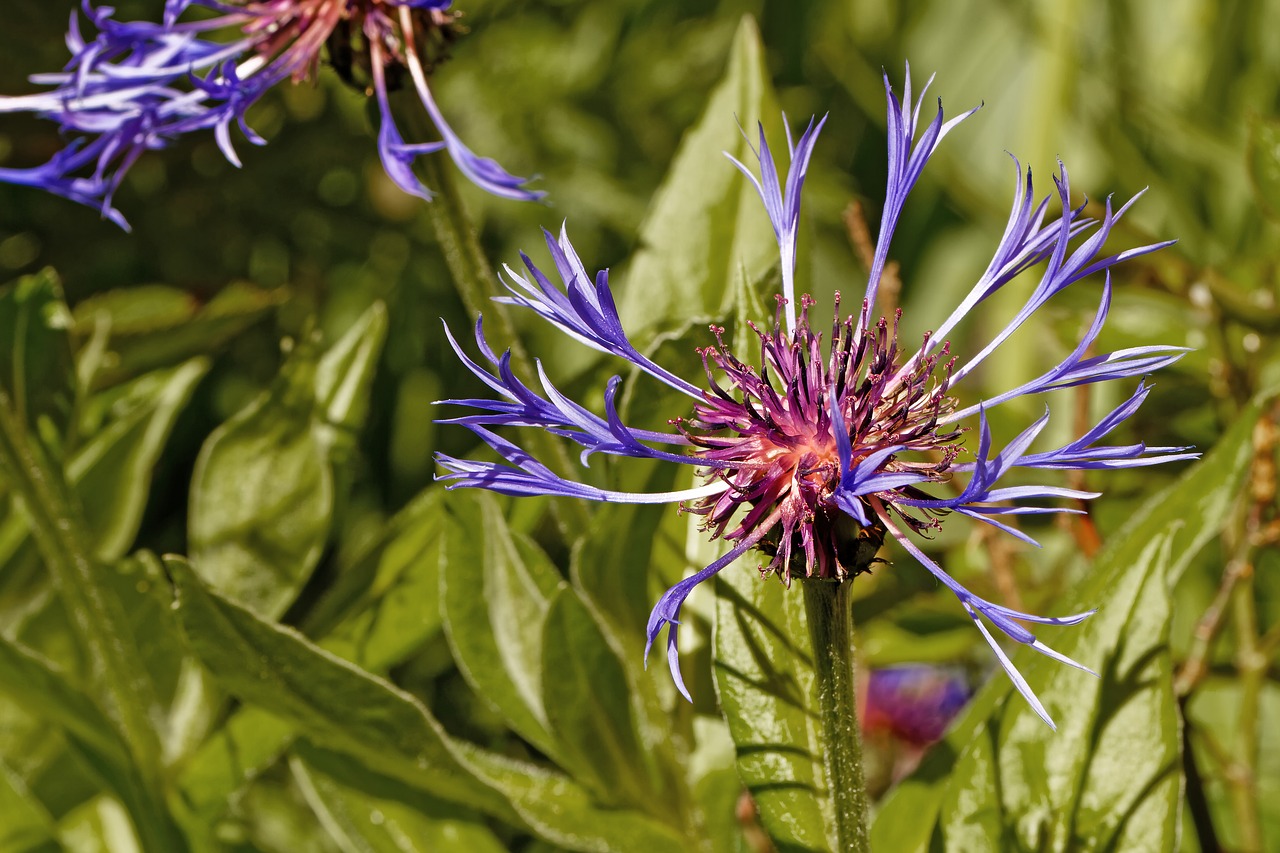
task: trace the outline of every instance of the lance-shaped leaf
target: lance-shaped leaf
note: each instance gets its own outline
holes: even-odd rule
[[[1248,169],[1255,193],[1262,204],[1262,208],[1272,219],[1280,219],[1280,119],[1273,118],[1266,120],[1256,118],[1250,123],[1248,149]]]
[[[762,824],[779,848],[794,851],[822,851],[834,848],[834,808],[823,777],[821,726],[813,709],[814,675],[803,600],[799,589],[786,590],[775,580],[762,581],[755,571],[741,570],[724,572],[716,580],[716,614],[714,675],[719,697],[736,749],[738,773],[759,809]]]
[[[678,826],[680,803],[674,801],[675,779],[664,779],[656,755],[645,750],[637,730],[638,722],[624,666],[577,593],[566,585],[552,599],[543,627],[542,685],[544,707],[566,768],[589,788],[601,803],[644,807]]]
[[[326,613],[309,626],[308,633],[323,635],[320,646],[376,674],[384,673],[426,642],[441,635],[441,621],[437,604],[444,520],[439,490],[431,490],[402,510],[388,523],[386,536],[339,576],[339,587],[355,578],[355,585],[324,599]],[[257,706],[247,705],[237,709],[184,766],[179,783],[186,801],[204,818],[211,820],[223,812],[234,795],[287,752],[298,736],[298,726]]]
[[[563,775],[488,753],[450,738],[420,702],[392,685],[315,646],[292,629],[262,620],[252,613],[204,588],[192,570],[179,557],[166,559],[178,593],[177,610],[192,649],[228,691],[290,723],[316,745],[349,756],[379,774],[449,802],[478,809],[568,849],[627,853],[681,846],[680,837],[636,811],[601,808],[584,789]]]
[[[64,300],[61,285],[53,270],[47,269],[0,288],[0,388],[4,389],[21,420],[31,429],[36,428],[42,419],[47,420],[55,436],[63,436],[72,410],[76,385],[69,333],[72,319]]]
[[[24,853],[28,851],[48,851],[57,849],[52,818],[42,803],[32,795],[19,775],[4,762],[0,760],[0,815],[4,815],[4,822],[0,826],[0,849],[9,853]]]
[[[149,493],[154,468],[167,442],[177,417],[189,400],[197,384],[209,370],[209,361],[198,357],[172,369],[153,372],[134,382],[125,397],[117,402],[121,414],[77,451],[67,466],[67,474],[79,497],[96,552],[100,559],[113,560],[122,556],[133,543],[139,529]]]
[[[510,815],[501,797],[474,777],[460,762],[456,749],[436,720],[414,697],[336,656],[324,651],[290,628],[262,620],[244,608],[205,588],[188,564],[178,557],[167,557],[166,563],[176,586],[178,615],[192,650],[227,691],[290,722],[317,743],[364,760],[375,760],[381,770],[450,800],[500,815]]]
[[[304,742],[288,762],[294,779],[330,837],[344,853],[433,853],[437,851],[457,851],[461,853],[499,853],[507,849],[489,828],[485,827],[480,816],[387,779],[380,779],[358,764],[338,754],[317,749]]]
[[[934,849],[1167,850],[1176,847],[1181,786],[1179,732],[1168,638],[1172,588],[1197,553],[1218,533],[1237,499],[1252,456],[1251,431],[1262,407],[1255,402],[1208,456],[1165,492],[1152,498],[1111,541],[1062,609],[1100,607],[1086,625],[1053,641],[1056,649],[1100,673],[1098,678],[1058,665],[1026,649],[1015,661],[1060,728],[1050,733],[1004,678],[993,678],[912,776],[900,784],[885,802],[873,825],[873,848],[906,851]]]
[[[733,280],[744,267],[750,281],[760,278],[776,261],[776,244],[770,225],[751,186],[724,156],[726,151],[745,163],[752,159],[746,138],[734,123],[734,116],[754,140],[760,120],[773,130],[779,114],[769,79],[759,32],[752,18],[744,18],[736,35],[725,76],[712,93],[701,119],[686,135],[640,230],[640,248],[630,266],[619,310],[628,329],[635,336],[696,317],[719,318],[729,316],[734,296]]]
[[[552,563],[532,541],[510,531],[495,497],[485,492],[453,492],[446,499],[450,512],[441,578],[441,601],[445,630],[459,668],[478,694],[504,717],[513,730],[553,758],[561,751],[548,730],[542,695],[542,628],[552,598],[564,582]]]
[[[154,369],[169,366],[196,356],[214,354],[238,334],[265,317],[269,311],[282,302],[287,292],[283,290],[266,291],[242,282],[235,282],[223,288],[207,302],[203,303],[188,291],[164,285],[145,285],[95,294],[79,302],[74,309],[75,332],[90,341],[101,334],[105,357],[95,358],[85,375],[94,388],[110,387]],[[83,360],[87,354],[83,349],[79,355]]]
[[[377,302],[323,358],[313,337],[306,338],[288,359],[271,389],[213,433],[199,455],[192,483],[189,534],[194,567],[211,586],[265,616],[281,616],[309,578],[327,542],[335,501],[334,464],[341,438],[362,423],[376,359],[386,333],[385,308]]]

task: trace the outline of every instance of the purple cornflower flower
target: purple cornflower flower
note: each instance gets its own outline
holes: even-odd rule
[[[859,686],[858,697],[862,699],[859,720],[865,732],[872,733],[885,733],[916,747],[926,746],[940,739],[951,722],[969,700],[971,691],[963,672],[929,665],[915,664],[874,669],[868,675],[864,684]]]
[[[379,109],[378,151],[388,175],[402,190],[429,200],[432,194],[411,172],[415,157],[445,149],[471,182],[493,194],[517,200],[535,200],[544,194],[524,188],[527,179],[511,175],[493,160],[475,155],[455,134],[437,106],[426,79],[433,60],[423,52],[440,50],[454,37],[455,13],[448,11],[452,0],[166,0],[163,23],[115,21],[114,9],[82,0],[82,10],[97,34],[87,39],[73,11],[66,42],[72,57],[61,72],[32,75],[31,82],[52,88],[37,94],[0,98],[0,112],[32,112],[55,121],[72,141],[45,165],[31,168],[0,168],[0,181],[38,187],[101,210],[103,215],[127,229],[126,220],[112,205],[112,196],[130,167],[145,151],[164,148],[176,137],[211,128],[225,157],[236,166],[241,165],[230,136],[233,123],[253,145],[265,143],[246,123],[246,111],[269,89],[288,78],[296,83],[314,76],[324,47],[329,61],[346,82],[355,83],[356,68],[365,73]],[[400,85],[406,70],[442,141],[405,144],[392,118],[387,91]],[[189,6],[202,7],[211,14],[185,23],[177,20]],[[224,40],[205,38],[217,32]]]
[[[811,325],[812,298],[803,297],[794,313],[794,244],[804,172],[824,120],[812,121],[797,142],[787,130],[791,169],[782,185],[761,129],[758,177],[738,163],[760,192],[780,245],[784,286],[773,328],[755,329],[761,345],[758,365],[739,360],[712,326],[715,343],[700,350],[708,385],[701,389],[640,355],[623,330],[604,270],[590,278],[562,229],[559,239],[545,234],[559,284],[522,255],[529,277],[508,268],[508,302],[527,307],[585,345],[614,355],[692,399],[693,417],[673,419],[673,433],[629,428],[616,409],[619,376],[606,384],[603,418],[562,395],[539,367],[540,392],[523,384],[510,369],[510,354],[495,355],[477,322],[475,338],[490,370],[469,359],[450,334],[457,356],[501,398],[444,401],[476,410],[448,421],[469,427],[505,460],[497,463],[438,456],[450,487],[479,487],[513,495],[561,495],[607,502],[678,503],[703,517],[705,529],[733,545],[725,555],[668,590],[654,607],[647,626],[648,649],[666,626],[668,663],[677,687],[687,697],[677,654],[678,613],[691,590],[754,548],[765,554],[761,574],[842,580],[867,567],[888,533],[957,597],[1023,696],[1048,724],[1053,722],[987,627],[1064,663],[1086,669],[1048,647],[1020,623],[1074,626],[1093,612],[1047,618],[1002,607],[967,590],[924,553],[911,537],[933,532],[948,513],[959,513],[1036,544],[999,517],[1080,510],[1038,503],[1046,499],[1089,499],[1096,494],[1052,485],[1000,485],[1014,468],[1127,468],[1196,457],[1185,448],[1100,445],[1149,395],[1143,380],[1129,398],[1075,442],[1033,454],[1031,446],[1048,421],[1048,411],[998,452],[994,448],[986,412],[1004,402],[1045,391],[1148,374],[1181,358],[1184,347],[1147,346],[1087,357],[1109,311],[1111,266],[1170,244],[1161,242],[1102,257],[1103,243],[1133,200],[1094,221],[1071,203],[1066,167],[1054,179],[1061,215],[1045,222],[1051,196],[1035,203],[1031,174],[1014,161],[1017,180],[1012,211],[993,258],[960,306],[910,356],[898,349],[898,317],[872,319],[879,280],[902,205],[938,143],[967,113],[944,124],[942,107],[916,138],[924,93],[912,104],[909,72],[901,102],[887,80],[889,180],[872,271],[859,313],[840,321],[838,313],[827,346]],[[1098,272],[1106,273],[1097,315],[1075,351],[1036,380],[964,409],[951,392],[1055,294]],[[560,477],[492,428],[499,426],[539,427],[582,445],[582,459],[595,452],[684,463],[703,473],[705,484],[688,490],[660,493],[614,492]],[[988,346],[966,361],[955,358],[944,338],[975,306],[1021,273],[1042,264],[1040,279],[1025,305]],[[960,477],[967,481],[957,496],[944,497],[929,490]],[[976,447],[964,447],[962,420],[976,418]]]

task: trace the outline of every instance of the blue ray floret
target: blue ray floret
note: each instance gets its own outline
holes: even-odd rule
[[[665,592],[653,609],[647,627],[647,650],[666,629],[668,663],[679,692],[689,696],[680,672],[677,637],[681,607],[692,589],[755,548],[765,555],[764,575],[844,580],[867,566],[845,563],[850,525],[877,547],[889,535],[957,597],[1028,704],[1052,727],[1052,720],[990,630],[1062,663],[1085,669],[1039,640],[1025,625],[1076,626],[1094,611],[1050,618],[1010,609],[971,593],[917,545],[951,513],[980,521],[1034,545],[1034,540],[1011,524],[1013,516],[1082,511],[1075,505],[1099,493],[1008,478],[1013,470],[1134,468],[1198,457],[1187,448],[1103,444],[1105,438],[1133,415],[1151,391],[1141,378],[1182,358],[1182,347],[1146,346],[1092,355],[1111,306],[1111,268],[1169,244],[1158,242],[1103,256],[1104,243],[1138,196],[1117,208],[1107,199],[1100,219],[1085,217],[1085,204],[1073,207],[1066,168],[1054,178],[1055,192],[1037,203],[1031,173],[1014,160],[1016,184],[1010,217],[990,262],[955,311],[909,355],[899,349],[898,313],[873,320],[877,293],[896,223],[911,189],[942,138],[975,110],[946,121],[939,101],[937,113],[918,133],[924,93],[913,104],[909,74],[901,101],[887,81],[889,178],[871,272],[859,313],[837,320],[826,345],[809,322],[813,299],[794,295],[797,225],[806,170],[824,120],[811,121],[797,142],[787,128],[790,168],[783,182],[762,132],[756,149],[758,172],[735,160],[760,194],[778,242],[783,284],[772,328],[758,328],[759,361],[750,365],[730,352],[720,327],[711,327],[715,343],[699,350],[707,386],[700,388],[642,355],[623,329],[605,271],[590,277],[564,232],[545,239],[556,270],[549,276],[523,256],[527,275],[507,269],[508,302],[529,308],[573,339],[614,356],[692,399],[693,416],[673,419],[671,433],[627,427],[617,412],[618,376],[606,384],[602,416],[561,394],[538,364],[539,389],[528,387],[511,369],[509,353],[496,356],[477,323],[475,341],[489,368],[470,359],[450,335],[457,356],[498,398],[443,401],[468,410],[450,421],[470,428],[501,460],[475,461],[439,455],[448,487],[481,487],[515,495],[557,495],[606,502],[676,502],[701,517],[704,530],[730,544],[726,554]],[[1099,307],[1074,351],[1040,377],[964,409],[952,392],[1057,293],[1095,275],[1102,280]],[[496,430],[502,427],[534,427],[578,443],[584,466],[594,453],[695,465],[705,484],[685,491],[648,494],[610,491],[557,474]],[[1010,401],[1058,389],[1137,378],[1137,389],[1082,436],[1056,449],[1032,451],[1049,420],[1049,411],[997,449],[987,413]],[[961,363],[944,337],[991,295],[1036,267],[1040,277],[1019,311],[979,352]],[[959,493],[937,488],[958,478]],[[964,437],[976,430],[976,446],[965,448]]]
[[[437,105],[427,81],[428,62],[420,47],[434,35],[449,39],[454,16],[450,0],[167,0],[162,23],[116,21],[113,8],[82,2],[82,11],[94,33],[87,39],[77,14],[72,12],[66,43],[72,56],[61,72],[32,75],[31,82],[49,89],[33,94],[0,98],[0,113],[32,113],[56,122],[71,142],[46,164],[25,168],[0,168],[0,181],[36,187],[100,209],[103,215],[127,229],[126,220],[112,204],[113,195],[133,163],[146,151],[162,149],[186,134],[212,130],[223,155],[237,167],[241,161],[233,145],[232,126],[252,145],[266,142],[247,125],[246,113],[266,91],[286,80],[299,81],[313,76],[328,45],[330,63],[350,81],[355,68],[367,69],[379,114],[378,151],[389,178],[404,191],[429,200],[432,192],[413,174],[412,163],[421,156],[445,149],[471,182],[495,195],[518,200],[538,199],[542,193],[524,187],[528,180],[509,174],[493,160],[475,155],[454,132]],[[405,69],[441,140],[406,144],[392,118],[388,92]],[[184,23],[178,19],[190,6],[203,7],[210,15]],[[344,46],[335,52],[334,39]]]

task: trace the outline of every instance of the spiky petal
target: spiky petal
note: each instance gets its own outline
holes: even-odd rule
[[[430,200],[432,192],[412,173],[412,163],[420,156],[446,149],[468,179],[491,194],[527,201],[543,194],[526,188],[526,179],[509,174],[491,159],[476,156],[448,125],[431,92],[419,43],[433,33],[449,33],[451,0],[166,0],[162,23],[116,21],[113,9],[82,0],[82,12],[94,32],[88,39],[73,12],[66,41],[72,57],[62,72],[32,75],[32,83],[51,88],[35,94],[0,98],[0,112],[31,112],[56,122],[72,142],[45,164],[32,167],[0,169],[0,181],[37,187],[96,208],[127,230],[127,224],[111,199],[133,163],[147,151],[162,149],[186,134],[212,130],[223,155],[234,165],[241,166],[232,138],[233,125],[251,145],[265,144],[246,122],[247,111],[271,88],[286,80],[300,81],[314,75],[327,45],[330,63],[349,79],[355,67],[368,68],[381,122],[376,146],[389,178],[405,191]],[[406,68],[442,141],[406,144],[393,122],[387,92]],[[213,15],[184,23],[178,20],[191,5],[205,7]]]
[[[1050,412],[997,449],[986,415],[1007,402],[1054,389],[1136,378],[1175,362],[1186,350],[1155,345],[1089,356],[1110,309],[1112,267],[1169,244],[1157,243],[1102,256],[1103,244],[1135,198],[1093,221],[1072,205],[1066,170],[1055,178],[1056,194],[1036,203],[1031,174],[1014,161],[1016,182],[1011,215],[990,262],[959,307],[909,355],[898,344],[898,316],[873,320],[879,280],[903,203],[939,142],[967,113],[945,122],[940,102],[936,117],[917,135],[923,97],[913,105],[909,78],[900,102],[887,81],[890,180],[870,279],[858,314],[835,320],[827,343],[811,324],[812,299],[791,300],[800,189],[822,122],[811,122],[797,145],[787,135],[792,162],[783,183],[763,136],[756,150],[760,175],[735,162],[754,182],[775,229],[785,284],[773,326],[754,330],[760,343],[759,362],[744,361],[724,343],[722,327],[712,326],[713,343],[699,350],[707,385],[703,390],[641,354],[622,328],[605,271],[590,278],[564,232],[546,241],[557,272],[553,279],[524,257],[529,278],[509,270],[511,302],[531,309],[580,343],[617,357],[692,399],[692,417],[673,419],[673,434],[627,427],[616,411],[617,376],[606,385],[603,418],[565,397],[540,370],[541,393],[516,379],[506,356],[496,357],[477,326],[477,345],[494,370],[483,369],[454,345],[466,365],[501,399],[450,401],[473,410],[452,420],[474,430],[504,461],[482,462],[439,456],[449,486],[477,486],[515,494],[563,495],[603,501],[679,502],[702,518],[709,535],[732,543],[726,554],[665,592],[647,623],[647,649],[666,629],[668,665],[679,690],[689,696],[680,673],[677,640],[680,610],[693,589],[753,549],[765,554],[761,571],[788,581],[793,577],[844,578],[870,565],[884,537],[891,536],[959,600],[1028,704],[1052,727],[1052,721],[991,630],[1065,664],[1086,669],[1043,643],[1026,625],[1076,626],[1094,611],[1049,618],[1004,607],[970,592],[925,553],[913,538],[937,529],[948,514],[967,517],[1036,544],[1008,521],[1008,516],[1079,511],[1073,504],[1098,494],[1045,483],[1006,484],[1009,472],[1142,466],[1196,458],[1187,448],[1099,443],[1135,413],[1150,391],[1145,383],[1080,438],[1056,449],[1033,451]],[[1079,346],[1037,379],[969,407],[959,406],[955,388],[1053,296],[1096,273],[1104,273],[1100,305]],[[564,478],[492,430],[501,425],[535,427],[579,443],[584,463],[592,453],[690,463],[703,471],[706,491],[625,495]],[[954,358],[944,336],[989,296],[1039,265],[1041,277],[1023,306],[986,347],[966,360]],[[954,479],[963,485],[940,494],[939,487]],[[1055,195],[1060,214],[1045,222]]]

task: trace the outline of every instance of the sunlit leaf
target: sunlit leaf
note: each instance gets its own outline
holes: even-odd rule
[[[717,578],[714,674],[720,700],[736,748],[738,773],[759,810],[763,826],[780,849],[821,851],[830,849],[834,835],[834,811],[823,776],[821,727],[813,709],[814,674],[803,600],[798,588],[788,590],[775,580],[763,580],[750,567],[734,566]]]
[[[607,853],[649,853],[654,850],[687,849],[689,842],[662,824],[635,810],[602,807],[592,799],[586,790],[565,776],[488,753],[477,753],[470,756],[470,766],[477,775],[506,796],[523,821],[541,837],[557,845],[573,850]]]
[[[166,562],[177,589],[177,611],[191,648],[227,691],[289,721],[318,743],[365,760],[376,760],[379,769],[449,800],[500,814],[507,813],[506,804],[462,765],[448,737],[427,710],[413,696],[319,648],[291,628],[263,621],[242,607],[206,589],[186,562],[172,556]]]
[[[625,325],[632,334],[663,329],[695,318],[726,319],[734,300],[733,282],[743,268],[753,282],[776,262],[777,248],[769,223],[753,187],[724,156],[726,151],[748,165],[754,160],[737,120],[754,145],[758,140],[758,122],[777,132],[780,122],[758,29],[752,19],[744,18],[736,34],[726,74],[710,97],[701,119],[687,134],[640,230],[640,247],[631,264],[619,305]]]
[[[183,768],[178,783],[185,799],[197,815],[216,816],[227,807],[229,798],[283,755],[295,737],[296,725],[255,706],[248,706],[240,709],[192,755]]]
[[[303,749],[288,762],[294,778],[329,835],[344,853],[498,853],[507,849],[474,813],[469,815],[454,805],[397,785],[391,780],[378,784],[364,768],[334,753],[324,753],[314,749]],[[358,778],[362,784],[353,785],[352,780]]]
[[[315,336],[306,336],[285,364],[272,388],[212,434],[202,449],[192,481],[189,532],[193,563],[207,583],[262,614],[276,617],[284,612],[309,578],[327,541],[335,502],[334,463],[345,460],[353,435],[367,415],[369,387],[387,330],[385,306],[376,302],[326,353],[320,354]]]
[[[0,690],[29,711],[64,729],[120,767],[128,766],[127,751],[108,719],[92,700],[32,652],[0,637]]]
[[[134,382],[127,395],[115,404],[116,417],[74,454],[67,466],[67,475],[78,495],[98,557],[108,561],[122,556],[133,542],[139,529],[149,493],[153,471],[167,442],[178,415],[186,405],[196,385],[210,368],[207,359],[194,359],[175,368],[151,373]]]
[[[264,615],[278,616],[288,607],[314,569],[327,539],[334,500],[333,474],[322,442],[313,428],[314,384],[317,354],[312,343],[303,343],[288,360],[272,389],[213,433],[202,448],[192,480],[189,522],[190,553],[201,577],[214,588]]]
[[[374,672],[384,672],[402,661],[425,643],[440,635],[443,628],[440,604],[440,570],[445,558],[445,518],[439,491],[431,491],[394,518],[388,526],[388,539],[351,570],[357,572],[368,570],[370,587],[360,606],[322,641],[323,646]]]
[[[369,396],[374,371],[386,339],[388,323],[386,305],[375,301],[323,355],[316,366],[315,385],[320,419],[329,426],[347,431],[356,430],[364,423],[368,410]]]
[[[441,630],[438,596],[443,524],[438,491],[431,491],[405,508],[387,526],[386,537],[349,571],[362,576],[356,600],[333,604],[341,612],[351,612],[318,645],[353,662],[374,673],[383,673],[432,637],[438,637]],[[185,764],[180,782],[186,800],[202,815],[216,815],[226,808],[232,796],[279,759],[296,739],[298,727],[253,705],[239,707]]]
[[[636,733],[626,675],[616,654],[572,588],[564,587],[552,597],[543,627],[542,689],[550,729],[561,749],[565,766],[605,804],[648,804],[666,797],[654,779],[646,778],[646,761]]]
[[[509,530],[496,500],[486,492],[456,493],[449,495],[450,522],[441,577],[441,601],[446,633],[460,669],[481,697],[501,713],[515,731],[553,757],[559,750],[548,730],[542,695],[542,628],[550,602],[564,580],[537,545]]]
[[[47,810],[29,791],[19,775],[6,764],[0,760],[0,814],[5,818],[0,825],[0,850],[4,853],[45,853],[59,849],[54,838],[53,822]]]
[[[115,799],[105,796],[98,796],[80,805],[60,820],[58,826],[58,838],[66,848],[81,853],[112,853],[116,851],[141,849],[138,838],[130,824],[126,813]]]
[[[873,826],[873,847],[907,851],[976,844],[1051,850],[1172,850],[1176,839],[1178,803],[1181,788],[1179,734],[1168,639],[1172,588],[1188,564],[1221,527],[1237,498],[1252,455],[1251,432],[1261,407],[1254,403],[1206,459],[1194,465],[1176,485],[1152,499],[1107,546],[1075,593],[1060,606],[1065,613],[1098,607],[1100,611],[1080,627],[1042,638],[1061,652],[1098,671],[1098,679],[1024,650],[1014,659],[1060,728],[1050,731],[1001,676],[988,683],[943,741],[933,748],[917,772],[898,786],[882,807]]]

